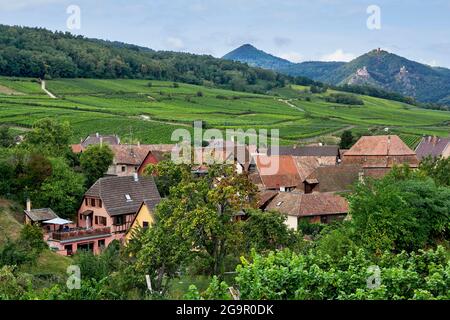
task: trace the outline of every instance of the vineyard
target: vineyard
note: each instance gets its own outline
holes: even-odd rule
[[[52,99],[41,90],[40,85],[35,79],[0,77],[0,88],[9,88],[0,92],[0,123],[7,124],[18,130],[29,128],[36,120],[47,117],[51,117],[69,121],[74,129],[74,142],[92,132],[111,133],[119,134],[123,139],[138,140],[145,143],[170,143],[173,130],[180,128],[191,130],[193,121],[202,120],[205,128],[232,129],[279,129],[282,144],[303,143],[317,137],[338,135],[346,128],[350,127],[363,134],[375,129],[389,131],[400,135],[410,147],[415,147],[423,134],[449,136],[450,112],[426,110],[402,103],[365,96],[360,96],[365,105],[354,106],[327,102],[325,98],[334,91],[320,94],[310,94],[307,87],[296,86],[277,89],[266,95],[245,93],[207,87],[160,81],[138,80],[110,80],[76,79],[50,80],[46,81],[46,88],[58,98]]]

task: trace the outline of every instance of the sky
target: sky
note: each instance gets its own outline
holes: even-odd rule
[[[348,61],[375,48],[380,48],[416,61],[434,66],[450,67],[450,0],[264,0],[68,0],[0,0],[0,24],[42,27],[53,30],[67,31],[89,37],[126,42],[160,50],[181,51],[220,57],[243,44],[249,43],[267,52],[294,62],[317,60],[324,61]],[[79,9],[79,15],[73,10],[73,6]]]

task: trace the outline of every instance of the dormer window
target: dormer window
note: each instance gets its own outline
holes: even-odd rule
[[[126,201],[129,202],[134,201],[130,198],[132,197],[128,194],[125,194]]]

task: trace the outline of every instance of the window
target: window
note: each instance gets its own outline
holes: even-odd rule
[[[98,218],[100,217],[96,216],[94,217],[95,223],[96,225],[100,223],[97,221],[99,221]]]
[[[95,199],[91,199],[91,207],[95,207],[96,206],[96,202]]]
[[[325,224],[329,223],[327,222],[329,221],[328,216],[321,216],[320,221],[321,219],[321,223]]]
[[[98,247],[101,248],[105,248],[105,240],[103,239],[99,240],[98,241]]]
[[[121,169],[122,172],[126,172],[126,166],[122,166]]]
[[[102,200],[100,199],[98,200],[99,204],[99,207],[102,208]]]
[[[85,198],[85,205],[88,206],[88,198]]]
[[[83,220],[83,216],[84,215],[80,214],[79,219],[82,220]]]
[[[145,221],[143,223],[143,228],[146,229],[149,227],[149,222]]]
[[[130,195],[129,194],[125,194],[125,197],[127,202],[131,202],[132,200]]]
[[[107,224],[107,220],[106,217],[98,216],[98,224],[104,226],[108,225]]]
[[[114,225],[122,225],[124,222],[123,216],[116,216],[114,219]]]

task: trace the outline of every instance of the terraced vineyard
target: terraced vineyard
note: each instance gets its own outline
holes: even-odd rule
[[[313,95],[305,92],[305,87],[294,86],[275,90],[269,95],[250,94],[199,86],[156,81],[136,80],[110,80],[76,79],[52,80],[46,81],[47,89],[55,95],[57,99],[49,98],[40,88],[40,84],[32,79],[11,79],[2,77],[0,81],[0,86],[9,90],[0,90],[0,123],[9,124],[16,130],[29,127],[38,119],[46,117],[55,117],[62,120],[68,120],[74,128],[74,142],[91,132],[116,133],[127,139],[132,139],[147,143],[167,143],[171,141],[171,135],[174,129],[181,128],[192,130],[192,121],[202,120],[207,127],[223,129],[230,128],[279,129],[283,144],[292,144],[298,142],[309,142],[312,138],[330,135],[339,135],[343,129],[350,127],[363,132],[375,128],[383,129],[388,126],[389,131],[400,134],[412,148],[422,134],[435,134],[441,136],[449,136],[450,112],[425,110],[397,102],[363,96],[364,106],[351,106],[325,102],[324,96],[331,93]]]

